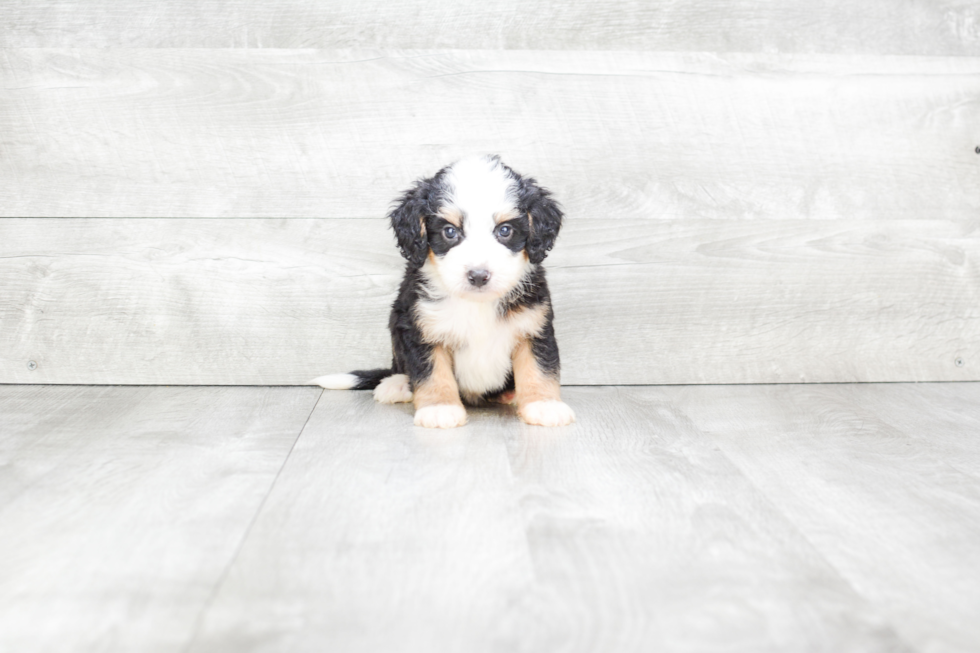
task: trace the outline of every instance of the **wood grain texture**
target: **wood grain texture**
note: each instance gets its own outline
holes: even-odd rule
[[[493,640],[499,616],[533,578],[523,528],[511,489],[512,479],[501,432],[517,420],[512,414],[482,411],[480,424],[447,431],[413,427],[410,405],[379,406],[367,392],[325,392],[239,555],[201,623],[201,628],[188,651],[467,651]]]
[[[139,47],[394,48],[666,50],[980,55],[980,12],[974,3],[961,0],[918,1],[897,3],[875,0],[857,3],[840,0],[743,0],[707,3],[688,0],[666,3],[622,0],[599,3],[583,0],[531,3],[503,0],[490,4],[471,0],[453,1],[362,3],[337,0],[279,0],[263,2],[189,1],[158,3],[92,1],[68,4],[52,0],[9,0],[4,3],[4,20],[0,28],[0,42],[6,47]]]
[[[886,384],[870,384],[847,387],[846,398],[864,414],[871,414],[876,419],[900,431],[911,439],[925,443],[942,458],[945,464],[965,474],[980,478],[980,449],[977,445],[977,435],[980,431],[980,383],[961,384]]]
[[[572,216],[604,218],[819,219],[974,219],[980,209],[980,159],[973,150],[980,141],[980,58],[968,58],[615,52],[210,50],[204,49],[48,50],[0,49],[0,215],[23,217],[380,217],[399,190],[465,154],[496,151],[515,167],[552,188]]]
[[[922,401],[943,388],[924,390],[919,402],[940,435],[936,441],[916,428],[904,430],[902,395],[920,393],[917,388],[903,388],[886,403],[891,416],[886,422],[864,407],[867,392],[844,384],[840,386],[776,386],[662,389],[663,400],[674,402],[711,438],[863,597],[884,610],[899,634],[919,651],[974,651],[980,638],[980,584],[972,570],[980,569],[980,499],[978,445],[975,428],[961,421],[958,430],[942,430],[943,419],[956,419],[956,414]],[[961,386],[960,410],[974,411],[980,396],[980,385]]]
[[[180,651],[189,641],[199,614],[231,560],[320,394],[307,388],[157,388],[0,386],[0,649],[7,651]]]
[[[326,392],[305,388],[225,388],[0,386],[0,649],[14,651],[133,651],[617,651],[972,651],[976,646],[980,591],[973,572],[978,567],[980,442],[975,436],[980,384],[616,388],[565,388],[579,421],[561,430],[524,426],[507,406],[472,411],[469,425],[454,431],[419,430],[411,425],[411,406],[378,406],[367,392]]]
[[[935,220],[880,222],[820,221],[617,221],[571,218],[548,263],[565,384],[748,383],[752,382],[977,380],[980,367],[980,243],[976,223]],[[389,231],[381,220],[217,220],[11,219],[0,223],[0,383],[302,384],[320,374],[387,365],[391,360],[386,318],[404,267]]]
[[[859,223],[788,221],[622,221],[611,229],[601,220],[570,220],[548,263],[565,384],[727,383],[829,381],[975,380],[980,359],[980,280],[977,225],[935,220]],[[35,220],[0,221],[0,274],[6,289],[0,300],[1,382],[76,383],[300,384],[322,374],[389,364],[391,353],[386,318],[404,267],[384,222],[368,220]]]
[[[204,616],[190,651],[617,651],[746,650],[904,651],[909,649],[871,605],[855,592],[717,449],[668,403],[652,397],[649,389],[570,389],[565,394],[581,417],[576,424],[560,430],[521,426],[510,407],[474,411],[467,427],[438,433],[413,427],[408,406],[378,406],[367,393],[326,392],[321,399],[221,588]]]

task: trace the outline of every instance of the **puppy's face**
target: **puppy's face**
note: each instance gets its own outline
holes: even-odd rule
[[[553,244],[561,222],[561,212],[546,190],[539,187],[534,180],[520,176],[495,157],[477,157],[463,160],[442,170],[432,178],[420,181],[400,199],[400,204],[389,215],[403,254],[412,264],[420,267],[431,285],[445,294],[474,301],[493,301],[511,293],[534,265],[541,262]]]
[[[530,263],[524,250],[529,234],[529,219],[518,211],[518,181],[502,166],[492,159],[468,159],[456,164],[447,170],[442,179],[442,198],[437,212],[424,218],[430,254],[423,269],[429,279],[447,294],[475,301],[490,301],[506,295],[518,284],[528,271]]]

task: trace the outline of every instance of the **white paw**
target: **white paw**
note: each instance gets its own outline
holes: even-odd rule
[[[467,418],[465,408],[461,405],[434,405],[422,407],[415,412],[414,421],[414,425],[429,428],[452,428],[464,425]]]
[[[374,389],[373,394],[376,401],[385,404],[404,403],[411,402],[413,398],[413,393],[411,389],[408,376],[404,374],[395,374],[382,380],[378,386]]]
[[[562,426],[572,423],[575,419],[574,413],[568,405],[558,400],[545,400],[528,403],[519,409],[519,415],[526,423],[544,426]]]

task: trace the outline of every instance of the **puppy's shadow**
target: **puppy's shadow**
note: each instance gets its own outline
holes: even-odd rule
[[[416,440],[421,444],[433,447],[444,447],[468,440],[490,436],[497,437],[501,434],[509,434],[524,425],[517,416],[516,406],[493,403],[487,403],[479,406],[467,406],[467,422],[464,426],[448,429],[413,427]],[[410,405],[404,405],[407,414],[411,415],[415,412]]]
[[[566,443],[575,431],[575,424],[559,427],[547,427],[528,425],[518,417],[516,405],[490,403],[475,407],[467,406],[468,420],[466,425],[451,429],[433,429],[413,427],[416,441],[427,448],[445,453],[462,445],[471,444],[476,440],[488,439],[498,441],[502,440],[511,456],[526,463],[533,460],[548,456],[550,452]],[[406,406],[408,415],[412,413],[410,406]]]

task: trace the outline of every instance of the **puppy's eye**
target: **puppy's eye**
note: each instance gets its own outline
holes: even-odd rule
[[[508,225],[502,225],[498,230],[498,236],[503,239],[509,238],[513,232],[513,228]]]
[[[452,226],[446,226],[442,231],[444,237],[448,240],[452,240],[456,238],[458,234],[457,229]]]

